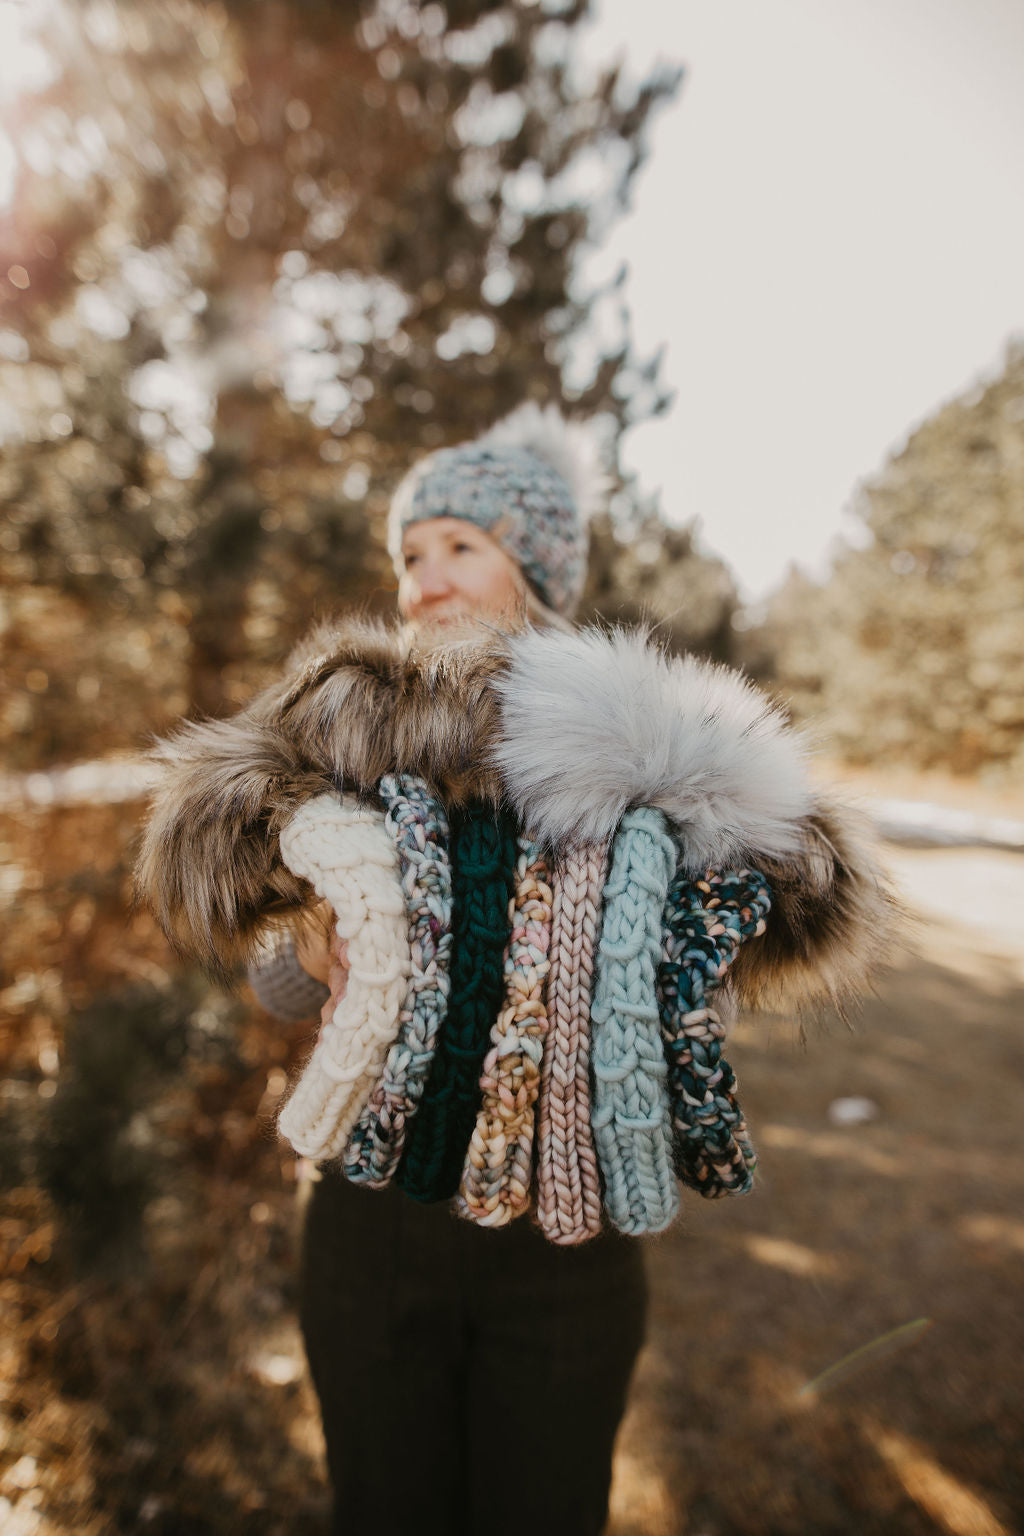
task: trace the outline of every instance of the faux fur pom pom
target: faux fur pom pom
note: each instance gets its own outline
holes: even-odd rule
[[[753,851],[781,857],[801,846],[799,820],[810,808],[802,745],[765,696],[734,671],[690,658],[670,657],[653,646],[643,632],[590,630],[570,635],[533,631],[511,641],[512,663],[494,685],[502,700],[502,728],[495,755],[508,791],[525,823],[547,842],[599,841],[611,835],[627,808],[648,805],[664,811],[677,834],[686,871],[700,875],[710,866],[725,867]]]
[[[807,1012],[829,1004],[842,1010],[872,986],[895,946],[902,918],[882,871],[869,829],[850,809],[819,794],[808,783],[803,742],[764,695],[734,670],[660,652],[642,632],[588,630],[572,635],[532,632],[512,640],[510,668],[493,682],[502,700],[502,726],[494,752],[507,790],[524,822],[550,843],[599,841],[613,832],[627,808],[649,805],[662,810],[670,821],[685,872],[700,877],[708,869],[752,865],[766,876],[773,900],[766,933],[755,945],[743,946],[728,985],[744,1007]]]

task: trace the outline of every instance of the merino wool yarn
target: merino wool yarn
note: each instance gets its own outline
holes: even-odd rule
[[[439,1031],[447,1008],[450,979],[448,969],[452,939],[452,885],[448,849],[449,826],[445,811],[423,780],[410,775],[387,775],[378,786],[386,807],[384,825],[396,843],[408,923],[411,969],[409,987],[399,1018],[399,1031],[385,1058],[383,1071],[353,1131],[345,1153],[345,1174],[349,1180],[376,1188],[385,1187],[393,1177],[404,1148],[407,1127],[418,1108],[427,1080]]]
[[[503,960],[508,930],[508,910],[513,887],[517,849],[515,824],[507,812],[478,804],[453,812],[450,848],[453,896],[453,945],[448,1006],[418,1114],[412,1122],[397,1177],[402,1189],[424,1203],[452,1198],[460,1184],[466,1149],[476,1123],[479,1081],[492,1027],[503,999]]]
[[[491,1048],[485,1058],[479,1084],[481,1104],[466,1156],[458,1200],[458,1212],[482,1225],[500,1226],[527,1210],[530,1197],[535,1110],[547,1024],[545,985],[550,965],[552,894],[547,863],[533,840],[520,837],[508,945],[504,965],[505,1005],[491,1031]]]
[[[675,1216],[679,1198],[673,1167],[667,1071],[656,991],[657,970],[662,951],[662,916],[676,861],[676,849],[661,812],[648,807],[626,811],[613,842],[609,878],[604,893],[603,927],[598,947],[591,1020],[594,1091],[592,1126],[605,1185],[604,1204],[609,1220],[624,1233],[660,1232]]]
[[[607,843],[564,848],[553,867],[552,929],[547,997],[548,1029],[545,1039],[540,1092],[536,1115],[536,1221],[546,1236],[557,1245],[572,1245],[599,1234],[602,1225],[600,1179],[591,1126],[590,1053],[590,1009],[593,973],[601,918],[601,904],[607,869]]]
[[[721,1052],[725,1029],[711,1002],[742,942],[763,935],[771,902],[767,884],[759,872],[745,869],[718,874],[710,871],[706,879],[697,882],[679,871],[670,886],[664,914],[664,946],[658,977],[674,1136],[675,1169],[680,1178],[707,1198],[749,1191],[757,1159],[736,1095],[736,1078]]]
[[[384,825],[384,816],[347,794],[340,797],[324,794],[304,802],[280,833],[281,855],[290,871],[306,879],[334,910],[337,934],[348,942],[348,984],[330,1019],[325,1021],[311,1057],[279,1117],[279,1128],[301,1155],[319,1160],[340,1155],[351,1129],[380,1076],[387,1051],[395,1036],[410,971],[410,951],[396,846]]]

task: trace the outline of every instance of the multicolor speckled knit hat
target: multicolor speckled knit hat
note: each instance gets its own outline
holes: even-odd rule
[[[595,443],[587,427],[567,422],[556,408],[525,404],[474,441],[436,452],[421,460],[400,483],[392,503],[389,525],[389,549],[399,571],[403,530],[415,523],[446,516],[470,521],[488,533],[515,561],[541,600],[558,614],[570,615],[578,602],[584,582],[587,551],[587,523],[603,494],[606,478],[599,468]]]

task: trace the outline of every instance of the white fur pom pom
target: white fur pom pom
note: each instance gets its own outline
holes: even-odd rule
[[[557,845],[570,838],[596,842],[612,834],[627,807],[647,805],[661,809],[673,824],[688,872],[697,873],[757,856],[785,856],[801,844],[800,820],[811,807],[801,744],[766,697],[735,671],[693,659],[669,657],[653,647],[642,633],[588,629],[572,635],[533,630],[513,640],[510,670],[494,683],[502,699],[502,733],[494,758],[523,821],[541,839]]]

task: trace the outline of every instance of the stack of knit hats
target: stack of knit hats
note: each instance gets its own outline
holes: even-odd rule
[[[612,842],[550,860],[504,811],[469,806],[449,818],[424,781],[410,775],[382,779],[380,811],[353,796],[325,795],[304,803],[281,834],[282,856],[332,907],[348,950],[349,980],[340,998],[330,997],[317,1046],[280,1116],[280,1129],[299,1153],[315,1159],[339,1159],[349,1180],[379,1188],[393,1180],[419,1201],[457,1199],[460,1213],[484,1225],[499,1226],[536,1204],[540,1226],[557,1243],[577,1242],[600,1230],[602,1206],[610,1222],[629,1234],[661,1230],[678,1210],[676,1175],[708,1196],[749,1189],[755,1159],[736,1099],[734,1078],[720,1055],[722,1028],[712,1000],[742,939],[763,934],[770,898],[762,875],[746,870],[698,881],[676,875],[676,849],[662,812],[647,808],[627,812]]]
[[[140,882],[173,940],[223,967],[250,955],[268,923],[319,898],[328,902],[348,960],[347,986],[326,1004],[319,1039],[280,1116],[280,1129],[303,1156],[339,1162],[350,1180],[378,1188],[394,1180],[415,1200],[454,1200],[466,1218],[496,1227],[529,1210],[553,1242],[579,1243],[608,1221],[627,1234],[661,1231],[678,1210],[678,1178],[709,1197],[749,1188],[755,1159],[722,1046],[722,1001],[792,1007],[820,997],[841,1000],[870,979],[891,927],[887,894],[854,820],[808,787],[802,744],[757,690],[730,671],[664,655],[635,633],[528,631],[416,648],[397,631],[351,626],[318,634],[283,679],[232,720],[186,726],[163,748],[167,774],[154,806],[139,867]]]

